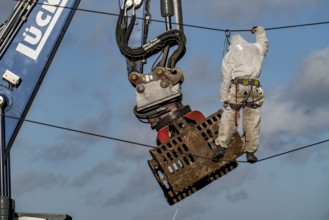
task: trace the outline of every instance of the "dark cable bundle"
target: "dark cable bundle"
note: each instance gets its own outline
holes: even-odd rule
[[[136,19],[136,15],[132,15],[131,20],[129,25],[127,27],[127,16],[124,16],[124,9],[121,9],[118,20],[116,30],[116,38],[118,46],[122,54],[129,59],[136,61],[137,60],[141,60],[149,57],[159,52],[167,46],[171,46],[178,45],[177,49],[173,52],[168,61],[168,68],[174,68],[176,64],[179,60],[184,54],[186,49],[185,47],[186,43],[186,38],[183,32],[179,30],[169,30],[160,35],[147,43],[139,47],[135,48],[131,48],[128,44],[129,39]]]

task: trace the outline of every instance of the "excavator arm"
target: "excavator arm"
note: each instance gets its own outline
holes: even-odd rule
[[[186,39],[183,27],[182,5],[180,0],[160,0],[160,7],[161,15],[164,19],[165,31],[152,40],[147,39],[150,21],[150,0],[143,1],[139,0],[123,0],[121,7],[116,29],[116,37],[118,46],[121,52],[126,58],[128,66],[128,78],[130,82],[136,89],[136,105],[133,110],[137,118],[150,124],[151,128],[157,130],[157,147],[149,151],[153,159],[148,161],[151,170],[163,191],[168,203],[172,205],[191,195],[205,186],[239,166],[235,159],[242,154],[243,143],[237,132],[232,139],[229,148],[220,162],[213,162],[211,159],[215,153],[214,139],[218,136],[218,126],[223,111],[219,110],[207,118],[199,111],[191,110],[190,106],[182,104],[182,96],[181,85],[184,80],[183,70],[175,66],[185,53],[186,47]],[[136,11],[144,5],[143,22],[143,31],[140,45],[132,45],[130,40],[136,20]],[[163,57],[148,73],[144,73],[143,65],[149,57],[160,53]],[[170,20],[175,17],[175,24]]]
[[[15,208],[14,201],[11,197],[10,158],[10,150],[28,111],[57,50],[79,3],[81,0],[26,0],[22,1],[18,1],[11,15],[0,27],[0,121],[0,140],[1,144],[0,159],[0,218],[3,219],[13,220],[15,216],[24,219],[38,218],[47,219],[70,219],[66,216],[54,216],[35,214],[25,214],[15,213]]]

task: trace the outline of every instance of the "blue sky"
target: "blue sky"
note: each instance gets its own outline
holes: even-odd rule
[[[177,220],[225,219],[310,220],[329,220],[329,143],[323,144],[254,164],[241,163],[237,169],[174,206],[167,205],[160,188],[148,166],[147,160],[151,158],[148,148],[42,126],[25,122],[12,148],[12,167],[13,197],[16,202],[16,212],[54,213],[68,213],[76,220],[105,219],[119,219],[132,220],[147,219],[170,220],[178,207]],[[135,105],[135,91],[127,79],[125,59],[118,50],[114,34],[117,17],[113,16],[77,11],[31,108],[27,119],[147,144],[155,145],[156,132],[136,119],[132,110]],[[257,154],[260,159],[329,138],[329,105],[327,95],[329,91],[329,24],[268,31],[269,51],[264,63],[261,80],[266,97],[262,110],[261,145]],[[328,21],[329,2],[325,0],[247,0],[210,0],[206,1],[182,0],[183,5],[184,23],[223,29],[248,29],[259,24],[267,28],[289,25]],[[199,110],[208,116],[222,107],[219,99],[220,66],[223,50],[224,32],[185,27],[187,50],[182,60],[176,65],[184,71],[185,80],[182,86],[184,104],[190,105],[193,110]],[[118,0],[81,0],[79,8],[114,13],[118,13]],[[16,2],[11,0],[1,0],[0,21],[4,21]],[[164,24],[152,21],[149,40],[166,30]],[[152,1],[151,13],[154,19],[161,19],[159,1]],[[243,31],[245,39],[253,40],[254,36]],[[149,71],[154,59],[151,58],[144,70]],[[239,160],[245,160],[243,155]]]

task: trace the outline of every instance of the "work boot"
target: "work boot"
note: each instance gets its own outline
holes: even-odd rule
[[[246,152],[246,154],[247,162],[252,163],[254,163],[258,161],[257,157],[255,156],[253,152]]]
[[[221,147],[220,145],[216,145],[216,152],[213,158],[212,159],[213,162],[219,162],[222,157],[224,156],[225,152],[225,148]]]

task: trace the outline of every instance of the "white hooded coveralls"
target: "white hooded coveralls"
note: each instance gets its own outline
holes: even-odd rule
[[[228,51],[224,57],[222,63],[222,79],[220,89],[220,98],[224,105],[224,109],[221,120],[219,124],[219,131],[217,139],[215,141],[216,145],[219,145],[224,148],[228,148],[231,139],[237,128],[240,115],[239,111],[242,107],[242,123],[245,140],[244,151],[247,152],[253,152],[257,151],[259,144],[260,122],[261,119],[260,108],[264,100],[264,94],[260,86],[237,84],[233,83],[233,79],[254,79],[259,80],[261,73],[262,63],[268,49],[268,40],[265,31],[263,27],[256,27],[256,43],[249,43],[243,39],[240,35],[233,35],[230,46]]]

